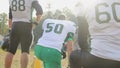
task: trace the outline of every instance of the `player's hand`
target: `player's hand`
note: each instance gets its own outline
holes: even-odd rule
[[[62,51],[62,58],[65,59],[66,57],[66,52],[64,51]]]
[[[8,51],[10,42],[9,34],[5,36],[4,39],[3,43],[1,47],[3,51]]]
[[[36,22],[31,22],[33,23],[32,28],[33,29],[39,24]]]

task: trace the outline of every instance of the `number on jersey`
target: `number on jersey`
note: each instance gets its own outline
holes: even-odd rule
[[[12,11],[18,11],[16,10],[23,11],[25,10],[25,1],[23,0],[19,0],[17,3],[17,0],[12,0],[12,6],[11,4]]]
[[[109,6],[108,4],[104,3],[99,4],[95,7],[96,17],[96,21],[101,24],[102,23],[108,23],[111,19],[112,17],[111,16],[113,16],[113,17],[116,22],[120,22],[120,15],[118,15],[116,11],[117,11],[116,7],[119,7],[120,10],[120,3],[114,2],[113,4]],[[103,7],[107,8],[111,7],[112,13],[112,15],[110,13],[106,11],[102,12],[99,11],[99,7]],[[106,16],[105,20],[100,19],[100,15],[101,17],[102,15]]]
[[[48,23],[47,26],[46,32],[50,32],[53,31],[58,34],[61,34],[62,30],[63,30],[63,26],[65,25],[60,24]],[[54,25],[56,26],[53,26]],[[53,28],[54,27],[56,28]]]

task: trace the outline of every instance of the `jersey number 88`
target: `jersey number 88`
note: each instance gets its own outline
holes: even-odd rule
[[[23,11],[25,10],[25,1],[23,0],[19,0],[17,3],[17,0],[13,0],[12,2],[11,9],[12,7],[12,11],[18,11],[16,10]]]

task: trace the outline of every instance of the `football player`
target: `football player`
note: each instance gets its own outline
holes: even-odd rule
[[[89,55],[89,52],[86,56],[82,57],[83,61],[82,62],[84,63],[84,67],[82,68],[120,68],[120,41],[119,43],[120,39],[120,29],[119,31],[120,25],[120,0],[91,0],[87,2],[87,5],[85,5],[86,9],[81,9],[84,7],[79,6],[78,12],[77,16],[79,19],[84,18],[86,19],[89,27],[85,27],[89,29],[85,31],[88,31],[89,30],[91,42],[91,50]],[[87,22],[83,22],[81,23],[85,23]],[[80,28],[82,26],[81,24]],[[83,30],[85,28],[84,26]],[[83,32],[79,33],[80,34]],[[82,11],[84,12],[81,12]]]
[[[20,62],[21,66],[21,68],[27,68],[28,60],[28,56],[30,47],[32,43],[33,37],[33,33],[32,35],[33,30],[32,17],[32,10],[35,9],[36,11],[36,24],[38,24],[40,20],[43,13],[43,11],[40,5],[37,0],[9,0],[10,5],[8,6],[10,6],[9,17],[9,26],[11,30],[10,33],[10,44],[8,52],[5,59],[5,68],[11,68],[11,63],[12,65],[13,56],[15,55],[19,42],[21,45],[21,49],[22,53]]]
[[[72,50],[73,42],[73,37],[76,30],[75,23],[67,20],[65,20],[65,16],[64,15],[60,15],[58,18],[58,20],[54,19],[46,19],[43,23],[42,27],[44,31],[43,32],[42,38],[41,36],[38,41],[38,42],[35,47],[35,54],[37,58],[43,61],[44,67],[45,68],[61,68],[61,61],[62,57],[61,50],[65,39],[66,39],[66,43],[68,56],[68,58]],[[69,35],[69,36],[66,35],[70,34]]]

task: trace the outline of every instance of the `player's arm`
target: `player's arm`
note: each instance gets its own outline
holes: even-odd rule
[[[72,32],[68,33],[67,38],[65,41],[66,41],[66,45],[65,46],[67,47],[68,57],[69,57],[73,49],[72,46],[73,48],[74,41],[72,40],[74,40],[73,36],[74,38],[74,33],[70,33]]]
[[[73,40],[69,40],[69,42],[68,40],[66,45],[67,47],[68,57],[69,57],[73,49],[72,46],[73,48]]]
[[[34,7],[36,11],[36,24],[38,24],[40,22],[42,14],[43,14],[43,10],[41,6],[38,1],[33,1],[32,5],[33,9]]]
[[[12,12],[10,6],[9,8],[9,22],[8,20],[9,29],[11,29],[12,25]]]
[[[86,19],[84,18],[86,17],[80,16],[77,17],[78,25],[78,43],[82,51],[89,51],[90,49],[90,47],[88,43],[89,36],[89,32],[88,27],[89,27]]]

